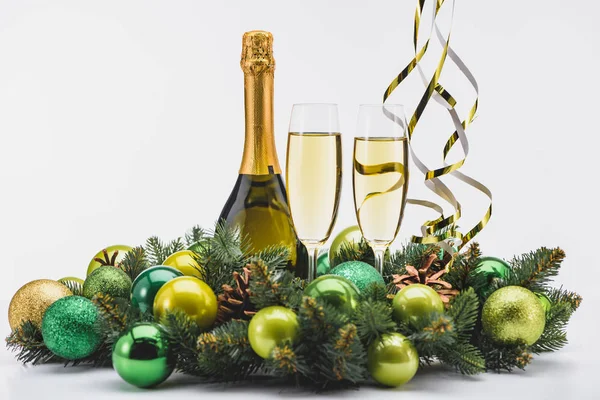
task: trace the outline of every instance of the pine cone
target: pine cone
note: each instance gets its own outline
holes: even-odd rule
[[[222,286],[224,292],[218,296],[218,305],[217,322],[221,324],[233,319],[249,320],[257,312],[250,299],[249,283],[251,272],[248,268],[244,267],[242,274],[234,271],[233,275],[236,286],[235,288],[226,284]]]
[[[423,266],[418,270],[413,266],[407,264],[405,268],[408,274],[402,275],[393,275],[393,282],[399,290],[400,289],[411,284],[423,284],[431,287],[437,292],[444,303],[449,303],[450,299],[459,294],[458,290],[452,289],[452,285],[449,283],[440,279],[446,272],[444,268],[436,272],[430,269],[432,265],[438,258],[436,254],[430,254],[423,264]]]

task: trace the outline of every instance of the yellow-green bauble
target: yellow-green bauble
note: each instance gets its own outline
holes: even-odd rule
[[[91,300],[96,294],[103,294],[108,295],[114,298],[122,298],[129,299],[131,290],[132,282],[128,275],[118,267],[107,265],[96,269],[88,276],[84,282],[83,289],[83,296]]]
[[[174,253],[169,256],[163,263],[163,265],[168,266],[174,268],[179,271],[184,275],[189,276],[194,276],[201,279],[201,267],[196,261],[194,252],[190,250],[183,250]]]
[[[96,254],[89,263],[86,276],[88,276],[95,270],[102,266],[107,265],[118,266],[123,260],[128,252],[132,250],[132,247],[125,245],[119,245],[115,245],[109,246],[102,250],[97,253]]]
[[[343,246],[357,246],[362,239],[362,234],[360,230],[359,226],[355,225],[344,229],[335,236],[330,247],[329,252],[329,263],[331,267],[335,267],[334,260],[336,255]]]
[[[523,342],[530,346],[535,343],[543,333],[545,325],[545,310],[537,296],[528,289],[517,286],[509,286],[497,290],[486,300],[482,312],[482,322],[484,331],[495,341],[504,344],[514,344]]]
[[[314,280],[305,288],[304,293],[307,296],[319,299],[333,306],[340,311],[348,315],[354,312],[360,301],[360,293],[356,285],[349,280],[341,276],[333,275],[323,275]]]
[[[45,279],[40,279],[29,282],[20,288],[13,297],[9,305],[8,316],[10,328],[13,330],[21,326],[22,323],[28,320],[38,327],[41,326],[43,316],[49,306],[59,299],[74,294],[64,285],[56,281]]]
[[[270,357],[271,353],[276,346],[286,342],[293,342],[298,334],[299,326],[296,314],[290,309],[280,306],[271,306],[262,309],[254,315],[248,327],[248,338],[251,346],[257,355],[265,359]]]
[[[422,284],[411,284],[401,289],[395,296],[393,300],[393,317],[398,321],[415,324],[419,319],[423,318],[432,313],[442,313],[444,310],[444,305],[438,293],[430,287]]]
[[[381,384],[392,387],[400,386],[411,380],[417,372],[419,365],[419,356],[413,344],[406,337],[399,333],[385,334],[371,344],[368,349],[368,370],[375,381]]]
[[[198,324],[200,328],[205,329],[210,328],[214,323],[216,319],[218,306],[217,298],[213,291],[206,283],[195,277],[189,276],[181,276],[167,281],[158,291],[154,299],[153,310],[156,321],[160,321],[162,316],[171,311],[178,310],[182,311]]]

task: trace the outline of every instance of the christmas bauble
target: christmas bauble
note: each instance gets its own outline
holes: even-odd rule
[[[536,295],[527,289],[519,286],[509,286],[497,290],[488,298],[483,307],[482,314],[482,322],[484,331],[495,341],[505,344],[513,344],[521,342],[531,345],[536,342],[544,331],[545,323],[545,314],[543,306]]]
[[[434,312],[441,313],[444,311],[443,303],[438,293],[430,287],[422,284],[411,284],[401,289],[395,296],[393,300],[393,315],[396,320],[408,323],[414,323],[420,319]]]
[[[178,270],[184,275],[189,276],[193,276],[201,278],[201,268],[194,258],[194,252],[187,250],[183,250],[172,254],[163,262],[163,265],[168,266],[174,268]]]
[[[552,306],[552,305],[548,297],[545,295],[541,293],[536,293],[536,295],[538,298],[543,307],[546,314],[549,312]]]
[[[318,257],[317,262],[317,276],[325,275],[326,274],[330,272],[329,254],[327,251],[323,251]]]
[[[311,297],[322,300],[332,305],[345,313],[352,313],[355,309],[359,302],[359,289],[350,281],[343,277],[335,275],[323,275],[310,283],[305,289],[304,294]]]
[[[74,277],[65,277],[58,280],[57,280],[59,283],[74,282],[78,284],[83,286],[84,282],[84,280],[80,278]]]
[[[58,300],[51,305],[46,312],[43,319],[41,329],[44,342],[48,349],[58,356],[70,360],[77,360],[91,355],[101,344],[102,336],[95,326],[99,316],[96,306],[88,299],[78,296],[69,296]]]
[[[505,261],[501,259],[494,257],[481,257],[480,262],[477,267],[473,272],[477,274],[482,274],[487,277],[489,281],[495,278],[499,278],[506,279],[511,268],[509,264]]]
[[[339,251],[343,245],[349,246],[353,246],[358,245],[362,239],[362,234],[360,230],[359,226],[355,225],[346,228],[340,232],[335,236],[329,249],[329,260],[331,267],[335,267],[334,258]]]
[[[72,292],[64,285],[56,281],[45,279],[40,279],[29,282],[20,288],[14,295],[9,305],[8,316],[10,328],[13,330],[21,326],[22,323],[29,320],[40,328],[43,316],[48,307],[57,300],[66,296],[71,296]]]
[[[155,318],[158,322],[161,317],[169,311],[173,311],[177,309],[181,310],[197,323],[200,328],[205,329],[210,328],[213,324],[216,318],[218,305],[216,296],[210,287],[205,283],[197,278],[189,276],[182,276],[173,279],[167,282],[160,288],[155,297],[153,308]]]
[[[406,337],[399,333],[393,333],[389,334],[385,334],[371,344],[368,349],[368,370],[375,381],[386,386],[396,387],[402,385],[411,380],[416,373],[419,365],[419,356],[414,346]]]
[[[90,299],[99,293],[109,295],[114,298],[129,298],[132,284],[131,280],[127,274],[117,267],[108,265],[95,269],[86,279],[83,286],[83,296]]]
[[[374,267],[367,263],[359,261],[349,261],[338,265],[330,271],[330,274],[344,277],[354,283],[358,288],[361,291],[365,290],[371,283],[378,283],[385,285],[384,279]]]
[[[113,347],[112,356],[113,367],[124,380],[132,385],[142,388],[147,388],[155,386],[166,380],[171,374],[175,367],[175,358],[169,348],[168,340],[157,324],[147,322],[136,324],[123,335],[119,339]]]
[[[253,317],[250,322],[248,329],[248,336],[252,349],[262,358],[269,358],[273,349],[277,346],[285,342],[293,342],[298,333],[299,326],[296,314],[290,309],[280,306],[272,306],[259,310]]]
[[[93,271],[102,266],[107,265],[118,266],[123,260],[128,252],[132,250],[132,247],[125,245],[112,245],[100,251],[93,257],[88,266],[87,275],[90,275]]]
[[[200,242],[194,242],[186,249],[195,252],[193,253],[202,254],[204,249],[203,248]]]
[[[149,268],[143,271],[137,276],[132,285],[131,294],[131,301],[132,305],[139,308],[143,312],[153,312],[153,305],[155,297],[159,289],[167,282],[175,278],[184,275],[179,271],[170,267],[160,265]]]

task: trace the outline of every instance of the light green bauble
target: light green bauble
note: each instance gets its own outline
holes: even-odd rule
[[[256,354],[265,359],[269,358],[274,348],[279,345],[288,342],[293,342],[298,335],[299,326],[296,314],[290,309],[280,306],[271,306],[262,309],[254,315],[248,327],[248,338],[251,346]]]
[[[147,322],[136,324],[125,333],[116,343],[113,348],[112,355],[113,367],[124,380],[132,385],[142,388],[148,388],[158,385],[167,379],[174,370],[176,359],[169,347],[169,343],[164,333],[157,324]]]
[[[384,279],[374,267],[367,263],[359,261],[347,261],[337,266],[330,271],[330,274],[344,277],[354,283],[360,291],[364,291],[371,283],[378,283],[382,285],[385,285]]]
[[[115,266],[119,266],[124,259],[127,253],[131,251],[132,247],[125,245],[113,245],[107,247],[96,254],[89,263],[87,271],[86,276],[88,276],[95,270],[103,266],[110,265]]]
[[[368,370],[375,381],[386,386],[395,387],[403,385],[412,379],[418,370],[419,364],[419,356],[413,344],[406,337],[399,333],[383,334],[382,337],[374,341],[368,348]]]
[[[517,286],[509,286],[497,290],[488,298],[483,307],[482,316],[483,330],[495,341],[504,344],[515,344],[523,342],[530,346],[535,343],[543,333],[545,325],[545,313],[543,305],[534,293],[525,288]]]
[[[110,265],[108,266],[103,266],[94,270],[86,279],[83,286],[83,296],[91,300],[96,294],[103,294],[108,295],[114,298],[122,298],[129,299],[131,290],[132,282],[128,275],[119,268]]]
[[[422,284],[411,284],[401,289],[395,296],[393,300],[393,315],[396,320],[408,323],[416,323],[419,319],[423,318],[432,313],[442,313],[444,310],[444,305],[438,293],[430,287]]]
[[[343,277],[335,275],[324,275],[314,280],[305,288],[304,293],[307,296],[319,299],[333,306],[345,314],[351,314],[356,308],[359,303],[359,289],[350,281]]]
[[[551,302],[548,297],[544,294],[540,293],[536,293],[537,296],[544,309],[545,313],[547,314],[550,310],[552,306]]]
[[[60,299],[55,302],[47,309],[42,322],[41,330],[44,343],[50,351],[58,356],[68,360],[77,360],[89,356],[98,348],[102,341],[102,335],[96,328],[96,324],[99,317],[98,309],[90,300],[79,296],[68,296]]]
[[[355,225],[346,228],[337,234],[333,240],[329,250],[329,262],[331,267],[335,267],[334,260],[336,254],[338,253],[342,246],[357,246],[361,242],[362,238],[362,234],[360,230],[359,226]]]

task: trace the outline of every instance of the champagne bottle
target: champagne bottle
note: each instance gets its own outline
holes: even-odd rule
[[[273,38],[270,32],[252,31],[244,34],[242,47],[241,66],[244,74],[245,124],[245,146],[238,178],[231,194],[220,215],[220,220],[231,226],[237,226],[242,233],[250,238],[254,251],[259,251],[269,246],[280,245],[288,247],[290,251],[289,267],[294,270],[297,276],[306,278],[306,250],[297,238],[290,215],[284,184],[281,175],[281,170],[277,156],[274,137],[273,106],[274,75],[275,63],[272,50]]]

